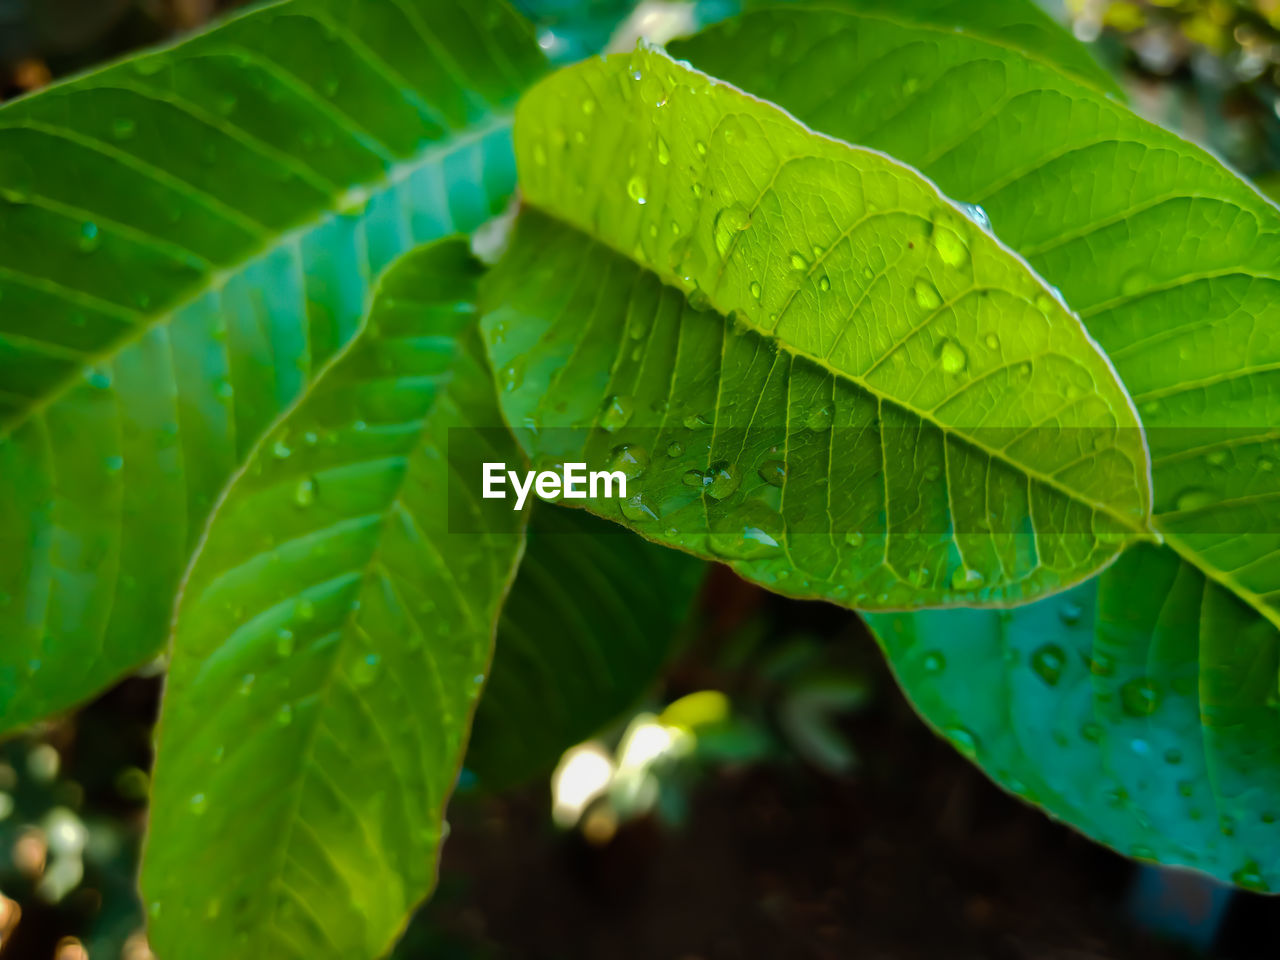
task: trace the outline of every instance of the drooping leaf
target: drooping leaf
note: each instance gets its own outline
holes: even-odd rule
[[[159,651],[179,578],[219,491],[264,428],[298,396],[314,372],[354,335],[376,274],[392,259],[422,241],[474,227],[501,207],[515,184],[509,132],[512,101],[544,65],[528,28],[499,0],[293,0],[259,9],[176,46],[135,58],[0,108],[0,638],[0,730],[70,705]]]
[[[551,769],[562,752],[592,735],[645,695],[673,650],[706,565],[682,553],[651,544],[584,511],[540,505],[532,513],[527,545],[516,582],[503,608],[490,678],[476,716],[466,762],[483,786],[496,790]]]
[[[1280,622],[1279,450],[1273,433],[1280,409],[1280,338],[1270,333],[1280,322],[1280,210],[1205,151],[1143,120],[1118,103],[1032,57],[960,32],[832,10],[789,9],[748,15],[732,30],[721,26],[674,47],[677,54],[782,105],[820,131],[886,151],[918,167],[952,196],[984,207],[997,234],[1061,291],[1114,363],[1142,416],[1153,459],[1155,524],[1173,548],[1273,621]]]
[[[515,460],[520,455],[500,423],[492,382],[474,326],[475,264],[461,239],[426,246],[393,265],[381,282],[364,332],[254,450],[217,509],[187,577],[176,618],[171,665],[159,728],[149,835],[141,882],[150,913],[150,941],[161,958],[371,958],[382,955],[433,882],[444,808],[460,767],[474,704],[490,658],[497,617],[522,545],[523,516],[504,501],[479,499],[478,486],[461,480],[474,460]]]
[[[502,409],[536,458],[609,465],[631,476],[627,501],[599,499],[591,507],[657,541],[730,562],[741,574],[783,592],[870,607],[1021,600],[1064,587],[1099,569],[1144,522],[1148,485],[1144,441],[1128,399],[1079,323],[1022,263],[911,170],[883,156],[813,135],[776,109],[674,63],[659,51],[643,50],[563,70],[528,92],[517,111],[516,150],[528,211],[521,216],[510,250],[482,291],[485,336],[503,387]]]
[[[1275,681],[1280,664],[1280,633],[1255,611],[1168,549],[1142,545],[1127,553],[1100,578],[1053,598],[1006,612],[954,611],[869,616],[900,682],[923,717],[1000,784],[1126,855],[1196,868],[1253,890],[1280,889],[1280,692]]]

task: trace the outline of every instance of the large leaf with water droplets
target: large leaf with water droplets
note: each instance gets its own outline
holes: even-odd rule
[[[1190,866],[1254,890],[1280,890],[1280,698],[1275,681],[1280,664],[1280,633],[1254,610],[1166,548],[1142,546],[1126,554],[1101,577],[1062,595],[1008,612],[956,611],[869,616],[900,682],[921,714],[1000,784],[1122,853],[1169,864]]]
[[[594,734],[644,696],[675,647],[706,565],[686,555],[648,542],[585,512],[541,505],[533,511],[520,572],[501,614],[493,666],[476,718],[466,762],[484,788],[497,789],[550,770],[564,750]]]
[[[788,9],[745,16],[732,34],[732,53],[723,27],[676,46],[678,54],[783,105],[802,120],[827,133],[881,149],[918,167],[955,197],[984,206],[997,234],[1061,291],[1114,363],[1141,414],[1149,438],[1154,474],[1154,523],[1175,550],[1275,622],[1280,620],[1280,453],[1274,430],[1280,407],[1280,210],[1205,151],[1139,118],[1122,105],[1028,55],[963,33],[833,10]],[[771,52],[767,73],[753,66]]]
[[[594,500],[591,507],[652,539],[732,563],[740,573],[784,592],[871,607],[1022,600],[1075,583],[1110,560],[1128,535],[1143,530],[1148,503],[1146,451],[1135,413],[1109,366],[1078,322],[1029,269],[913,171],[886,157],[814,135],[780,111],[647,50],[562,70],[527,93],[517,113],[517,157],[525,199],[534,209],[522,215],[509,251],[482,291],[485,335],[503,387],[502,408],[531,453],[542,459],[611,464],[631,477],[627,500]]]
[[[390,260],[419,242],[476,226],[504,204],[515,183],[509,131],[511,103],[543,64],[529,30],[500,0],[295,0],[267,6],[179,45],[130,60],[0,108],[0,638],[0,730],[73,704],[160,650],[177,582],[219,491],[264,428],[298,397],[313,374],[357,330],[375,276]]]
[[[461,240],[429,245],[397,262],[382,279],[364,334],[319,378],[304,400],[263,438],[219,505],[185,583],[174,627],[172,660],[158,731],[157,759],[142,887],[150,909],[150,941],[161,957],[371,958],[382,955],[433,882],[444,807],[459,770],[473,707],[489,662],[497,617],[522,545],[523,515],[462,480],[478,460],[515,460],[519,455],[501,423],[486,362],[474,326],[475,265]]]

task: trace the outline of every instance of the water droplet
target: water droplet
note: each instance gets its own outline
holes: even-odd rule
[[[275,721],[277,725],[282,727],[290,725],[293,719],[293,714],[291,704],[283,704],[275,713]]]
[[[704,475],[705,491],[709,496],[716,500],[724,500],[737,491],[741,481],[741,474],[738,466],[726,460],[721,460],[712,464]]]
[[[706,485],[706,479],[701,471],[697,469],[690,469],[683,474],[682,479],[682,483],[686,486],[701,489]]]
[[[1232,874],[1232,882],[1245,889],[1257,892],[1269,892],[1269,887],[1263,878],[1261,869],[1255,861],[1250,861]]]
[[[803,271],[807,270],[809,264],[806,258],[798,252],[793,252],[790,257],[790,261],[792,268],[798,271]]]
[[[831,283],[829,278],[827,275],[823,275],[819,280],[819,287],[822,292],[829,292],[831,288]]]
[[[583,100],[581,107],[583,114],[590,116],[595,112],[596,106],[596,102],[592,99],[588,98]]]
[[[109,473],[117,473],[122,470],[124,463],[123,457],[118,455],[114,455],[105,458],[105,464],[106,468]]]
[[[851,532],[846,534],[845,539],[846,544],[855,549],[859,548],[863,545],[865,538],[863,534],[859,532]]]
[[[377,676],[381,660],[380,656],[374,653],[369,653],[355,661],[351,669],[352,682],[357,686],[363,687],[372,684]]]
[[[985,337],[984,342],[988,349],[995,350],[999,348],[1000,344],[998,336],[994,334],[989,334]]]
[[[1063,648],[1056,644],[1049,643],[1041,646],[1033,652],[1030,661],[1033,670],[1048,686],[1057,686],[1066,663],[1066,656]]]
[[[1127,714],[1137,717],[1146,717],[1154,713],[1160,704],[1160,695],[1153,683],[1148,678],[1134,678],[1122,685],[1120,693],[1122,705]]]
[[[520,388],[524,380],[525,366],[524,359],[521,357],[514,360],[503,368],[500,374],[503,390],[508,393],[513,392]]]
[[[942,300],[938,290],[927,280],[922,278],[917,280],[913,288],[916,301],[921,308],[932,312],[941,306]]]
[[[710,426],[710,421],[700,414],[689,414],[683,418],[683,424],[686,429],[693,430],[700,430]]]
[[[941,467],[935,464],[930,464],[923,469],[923,478],[931,482],[936,482],[941,476]]]
[[[943,341],[938,351],[938,355],[943,371],[950,374],[957,374],[963,371],[967,365],[967,355],[961,346],[952,340],[948,339]]]
[[[314,603],[305,598],[298,600],[295,606],[295,614],[298,619],[302,621],[309,621],[313,619],[315,615]]]
[[[810,430],[816,432],[823,432],[830,428],[833,420],[833,412],[830,406],[825,404],[813,409],[809,414],[806,420],[806,427]]]
[[[707,145],[701,140],[695,142],[695,149],[699,156],[705,157],[707,154]]]
[[[679,441],[673,441],[667,445],[667,452],[668,456],[674,459],[682,456],[684,452],[684,447]]]
[[[657,159],[659,163],[664,166],[668,165],[670,161],[670,152],[666,141],[659,135],[656,142],[657,152]]]
[[[958,206],[965,215],[982,230],[989,232],[991,231],[991,222],[987,213],[981,205],[960,203]]]
[[[659,519],[658,515],[642,494],[636,494],[622,501],[620,508],[624,517],[633,522],[644,522],[655,521]]]
[[[934,224],[931,239],[942,261],[950,267],[960,267],[969,261],[969,249],[963,238],[954,230],[942,224]]]
[[[291,455],[292,451],[282,439],[275,441],[272,447],[272,453],[278,459],[286,459]]]
[[[189,799],[189,808],[193,814],[200,815],[206,812],[208,804],[205,794],[201,793],[196,793]]]
[[[1182,762],[1183,758],[1182,752],[1175,748],[1170,748],[1163,754],[1165,762],[1171,765],[1176,765]]]
[[[762,480],[772,486],[780,488],[784,486],[787,474],[787,467],[785,461],[779,460],[767,460],[759,467],[758,474]]]
[[[729,515],[714,521],[709,539],[710,549],[718,555],[730,559],[760,559],[780,552],[785,527],[783,519],[779,513],[760,501],[750,500]]]
[[[640,446],[629,444],[623,444],[613,448],[608,467],[609,471],[621,471],[629,481],[642,475],[649,465],[650,459],[648,451]]]
[[[746,230],[750,225],[750,217],[748,211],[740,204],[734,204],[721,210],[716,218],[713,229],[714,241],[717,252],[722,259],[728,256],[738,233]]]
[[[1059,618],[1064,625],[1071,626],[1079,622],[1083,612],[1082,608],[1079,604],[1072,602],[1065,602],[1060,607],[1058,611]]]
[[[978,753],[978,740],[972,732],[961,726],[953,726],[945,728],[943,732],[960,753],[970,759],[975,759]]]
[[[980,589],[985,583],[985,577],[981,572],[961,566],[955,570],[952,577],[952,589],[959,591],[970,591]]]
[[[308,477],[299,481],[295,488],[294,495],[294,502],[300,507],[305,507],[309,506],[314,502],[316,493],[317,486],[316,481],[312,478]]]
[[[941,651],[932,650],[925,653],[922,659],[922,666],[927,673],[938,674],[945,670],[947,663],[945,656]]]
[[[632,417],[635,405],[633,397],[622,395],[615,395],[608,401],[600,419],[600,426],[608,432],[613,433],[625,427]]]
[[[1212,467],[1220,468],[1227,464],[1229,457],[1229,451],[1220,449],[1209,452],[1205,458],[1207,463]]]
[[[1190,488],[1178,494],[1175,505],[1177,511],[1190,511],[1202,509],[1210,506],[1217,501],[1216,495],[1211,491],[1201,488]]]
[[[751,296],[758,300],[760,299],[760,294],[762,293],[759,282],[755,280],[751,280]]]
[[[638,204],[643,205],[647,203],[647,198],[646,196],[647,188],[645,180],[641,177],[637,175],[630,178],[627,185],[627,190],[628,196]]]
[[[278,656],[282,657],[287,657],[291,655],[295,646],[295,637],[293,632],[287,628],[282,628],[277,631],[275,648]]]
[[[91,253],[99,248],[101,244],[100,232],[98,226],[94,223],[90,221],[86,221],[80,226],[79,247],[82,252]]]
[[[85,378],[89,385],[96,389],[107,389],[111,384],[111,379],[109,374],[102,370],[90,368],[85,373]]]

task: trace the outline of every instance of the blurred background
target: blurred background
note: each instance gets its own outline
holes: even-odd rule
[[[513,958],[538,960],[730,960],[761,957],[1028,960],[1159,960],[1200,956],[1248,960],[1280,956],[1280,900],[1229,890],[1194,876],[1135,863],[1103,849],[1001,792],[920,722],[895,688],[870,638],[849,612],[773,597],[717,568],[704,588],[678,657],[641,705],[591,742],[570,749],[553,775],[495,796],[465,770],[450,816],[438,893],[412,923],[395,958]],[[156,664],[77,711],[0,745],[0,960],[148,960],[143,911],[132,888],[146,811],[151,733],[160,694],[162,665]],[[1124,78],[1136,110],[1208,146],[1276,196],[1280,186],[1280,0],[1056,0],[1045,5]],[[11,99],[127,51],[181,34],[235,4],[218,0],[0,0],[0,97]],[[539,23],[539,43],[555,60],[573,60],[605,45],[624,19],[671,14],[671,4],[646,3],[637,14],[623,0],[515,0]],[[692,23],[731,13],[735,0],[700,0],[677,11]]]

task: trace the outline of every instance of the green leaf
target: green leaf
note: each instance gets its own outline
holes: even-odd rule
[[[519,455],[501,422],[473,319],[477,265],[460,239],[427,246],[398,262],[382,279],[364,333],[317,382],[302,402],[262,439],[218,507],[184,585],[174,628],[172,661],[159,728],[149,836],[141,883],[149,907],[151,942],[160,955],[189,958],[242,956],[371,958],[385,953],[413,907],[432,887],[445,805],[460,766],[473,707],[489,662],[497,617],[522,545],[523,515],[450,474],[472,459],[511,459]]]
[[[706,565],[683,554],[647,542],[584,511],[542,506],[533,510],[524,560],[499,622],[495,656],[484,697],[477,712],[466,762],[483,786],[496,790],[550,770],[562,752],[592,735],[637,702],[652,685],[673,650]]]
[[[730,35],[718,27],[674,48],[678,54],[789,109],[803,121],[829,134],[883,150],[918,167],[952,196],[984,206],[996,233],[1060,290],[1110,357],[1141,412],[1153,458],[1155,526],[1178,552],[1273,621],[1280,622],[1280,529],[1274,520],[1280,485],[1274,425],[1280,416],[1280,339],[1269,334],[1280,319],[1280,210],[1208,153],[1136,116],[1117,102],[1022,53],[956,32],[827,10],[793,9],[745,16]],[[755,67],[770,53],[768,72]]]
[[[1096,61],[1090,51],[1052,18],[1033,0],[748,0],[743,5],[749,10],[768,7],[778,7],[790,2],[818,9],[841,10],[895,18],[901,21],[945,29],[958,30],[1008,46],[1015,47],[1031,56],[1050,62],[1101,90],[1123,99],[1123,89],[1114,76]],[[788,44],[791,25],[782,26],[771,42],[770,54],[776,49],[781,56]],[[737,24],[732,21],[727,24],[725,33],[731,36]]]
[[[1053,598],[1007,612],[957,611],[868,616],[904,689],[925,719],[1000,784],[1122,853],[1168,864],[1191,866],[1253,890],[1280,889],[1280,692],[1275,681],[1280,663],[1280,633],[1256,612],[1168,549],[1142,546],[1128,552],[1100,578]]]
[[[312,376],[356,331],[380,269],[419,242],[474,227],[501,208],[515,184],[509,130],[512,101],[544,65],[528,29],[500,0],[297,0],[269,5],[173,47],[129,60],[0,108],[0,637],[0,730],[72,705],[160,650],[178,581],[219,492],[262,431],[299,396]]]
[[[535,458],[615,465],[633,476],[627,502],[599,500],[591,507],[657,541],[727,561],[745,576],[782,592],[870,607],[1025,600],[1079,581],[1111,559],[1148,510],[1145,443],[1128,399],[1080,324],[1022,263],[911,170],[884,156],[814,135],[776,109],[676,64],[656,50],[561,70],[528,92],[517,111],[516,150],[525,200],[542,211],[522,214],[509,252],[482,290],[483,326],[503,390],[503,411]]]

